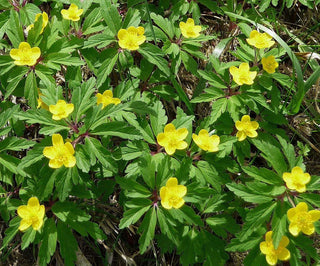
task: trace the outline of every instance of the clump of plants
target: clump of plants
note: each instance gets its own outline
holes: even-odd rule
[[[275,265],[287,261],[292,265],[311,265],[319,263],[319,256],[311,235],[319,233],[320,205],[320,176],[310,174],[304,163],[305,154],[297,149],[288,135],[288,117],[299,112],[306,94],[317,81],[320,67],[313,64],[312,74],[307,76],[292,49],[265,18],[254,13],[256,1],[250,1],[251,7],[232,1],[183,1],[120,1],[102,0],[80,1],[13,1],[1,1],[0,34],[2,38],[0,62],[1,101],[0,106],[0,213],[7,226],[1,245],[0,260],[7,261],[13,245],[19,244],[22,251],[33,245],[38,265],[46,265],[53,261],[53,255],[62,257],[64,265],[75,265],[82,240],[94,243],[97,257],[106,264],[111,251],[104,248],[111,243],[114,251],[123,231],[138,235],[133,245],[141,256],[153,250],[153,254],[178,254],[180,264],[224,265],[231,260],[230,253],[246,251],[245,265]],[[203,11],[223,17],[234,31],[232,37],[222,38],[218,32],[210,33],[201,16]],[[117,238],[113,240],[103,224],[106,219],[116,221]],[[183,85],[183,72],[191,75],[194,81],[191,94]],[[214,43],[214,50],[208,55],[202,47]],[[207,115],[198,111],[201,105],[208,109]],[[283,71],[284,60],[292,72]],[[155,255],[151,263],[160,263],[160,259]],[[117,215],[107,212],[112,208],[118,210]]]

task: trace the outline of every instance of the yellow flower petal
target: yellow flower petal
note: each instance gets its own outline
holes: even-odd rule
[[[21,231],[25,231],[26,230],[31,226],[32,222],[30,219],[22,219],[21,221],[18,229]]]
[[[247,136],[244,131],[238,131],[236,135],[236,136],[238,139],[238,141],[242,141],[246,139]]]
[[[278,258],[279,260],[286,261],[290,259],[290,253],[288,249],[284,248],[279,252],[278,253]]]
[[[320,211],[318,210],[312,210],[308,212],[310,219],[311,222],[315,222],[319,220],[320,218]]]
[[[71,143],[70,142],[66,142],[64,145],[67,149],[69,153],[69,154],[73,155],[75,152],[73,147]]]
[[[278,260],[278,257],[276,255],[272,254],[268,254],[267,256],[266,254],[266,260],[269,265],[276,265]]]
[[[183,206],[185,202],[184,199],[180,198],[175,201],[174,202],[172,205],[173,208],[177,209]]]
[[[54,159],[57,155],[57,152],[55,148],[53,147],[45,147],[43,151],[43,155],[48,158],[50,159]]]
[[[185,128],[181,128],[177,130],[178,140],[183,140],[187,137],[188,133],[188,130]]]
[[[64,161],[63,163],[65,167],[70,167],[68,168],[73,167],[76,165],[76,158],[73,156],[68,156]]]
[[[27,219],[29,217],[29,213],[28,209],[26,205],[21,205],[23,206],[19,206],[17,210],[18,215],[23,219]]]
[[[176,149],[176,147],[169,144],[170,145],[165,146],[165,150],[168,155],[173,155],[175,153]]]
[[[62,145],[64,144],[62,136],[59,134],[53,134],[52,136],[52,140],[53,146],[57,146]]]
[[[304,234],[309,235],[313,234],[315,232],[315,228],[313,224],[314,223],[306,223],[302,226],[301,230]]]
[[[283,235],[279,243],[279,247],[285,247],[289,244],[289,240],[288,237],[284,236]]]
[[[166,183],[166,187],[174,187],[178,185],[178,181],[177,178],[173,177],[172,177],[168,179]]]
[[[175,126],[171,123],[170,123],[166,125],[164,129],[164,133],[168,133],[175,132],[176,131]]]
[[[51,159],[49,162],[49,167],[52,168],[56,169],[62,167],[63,165],[63,161],[58,159]]]
[[[294,223],[296,222],[291,222],[289,226],[289,232],[294,236],[298,236],[299,232],[300,234],[301,229],[299,225],[300,224]]]
[[[157,141],[160,146],[166,146],[167,144],[167,139],[165,133],[159,133],[157,137]]]
[[[264,254],[268,254],[269,252],[269,247],[266,241],[264,241],[260,243],[260,251]]]

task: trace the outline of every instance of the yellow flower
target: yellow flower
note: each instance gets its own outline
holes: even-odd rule
[[[21,66],[22,65],[26,65],[31,66],[35,65],[38,59],[40,58],[41,52],[39,47],[35,47],[31,48],[28,42],[21,42],[19,45],[18,49],[12,49],[10,50],[10,54],[11,58],[15,60],[14,64]]]
[[[250,38],[248,38],[246,39],[249,44],[259,49],[265,48],[269,48],[275,44],[275,43],[270,35],[266,33],[261,33],[255,30],[252,30],[250,34]]]
[[[265,236],[265,241],[261,242],[260,245],[260,249],[262,253],[266,255],[266,260],[269,265],[276,265],[278,260],[285,261],[289,260],[290,258],[290,253],[288,249],[285,247],[289,244],[289,240],[288,237],[284,236],[283,235],[281,239],[279,245],[277,249],[274,248],[272,237],[272,231],[268,231]]]
[[[259,127],[259,126],[258,122],[254,121],[249,121],[251,120],[249,115],[244,115],[243,117],[242,115],[241,121],[236,121],[235,126],[238,131],[236,135],[236,136],[240,142],[241,141],[245,140],[247,136],[252,138],[257,137],[258,133],[256,131]]]
[[[301,230],[304,234],[309,235],[313,234],[315,232],[315,228],[313,223],[319,220],[320,218],[320,211],[318,210],[312,210],[308,212],[308,206],[305,202],[301,202],[294,208],[292,208],[288,210],[287,215],[289,222],[290,220],[289,230],[292,235],[297,236],[298,236]]]
[[[40,32],[40,34],[42,34],[45,27],[47,26],[48,22],[48,14],[45,12],[41,13],[38,13],[35,18],[35,22],[39,20],[37,19],[41,18],[39,17],[42,16],[42,28]],[[35,26],[33,25],[35,24],[32,24],[28,26],[26,30],[28,31]]]
[[[164,133],[159,133],[157,137],[157,141],[160,145],[164,147],[166,152],[170,155],[174,154],[176,150],[176,149],[181,150],[187,148],[188,144],[184,141],[183,141],[187,136],[189,131],[185,128],[181,128],[177,130],[176,130],[174,124],[170,123],[166,125],[164,129]]]
[[[41,96],[43,96],[45,95],[41,93],[39,87],[38,90],[39,98],[37,100],[38,104],[37,106],[38,110],[40,108],[47,110],[49,110],[49,109],[48,105],[43,102],[41,98]]]
[[[218,146],[220,142],[220,137],[216,135],[209,136],[209,134],[207,130],[203,129],[201,131],[200,129],[199,135],[193,134],[192,137],[194,141],[202,150],[211,152],[215,152],[219,150]]]
[[[68,104],[63,100],[58,100],[57,104],[55,105],[50,105],[49,107],[49,111],[53,114],[52,119],[56,120],[60,120],[64,118],[66,118],[72,113],[74,109],[74,105],[72,104]]]
[[[62,8],[61,13],[64,19],[69,20],[75,21],[79,21],[81,16],[83,12],[83,9],[78,9],[78,6],[72,3],[69,7],[69,9],[63,9]]]
[[[18,214],[22,219],[20,223],[19,229],[20,231],[24,231],[28,229],[31,225],[34,230],[38,230],[42,227],[43,223],[43,219],[45,214],[45,207],[44,205],[40,205],[38,200],[37,197],[31,197],[28,201],[27,205],[22,205],[18,207],[17,212]]]
[[[139,45],[143,44],[145,42],[146,38],[143,34],[144,34],[144,28],[140,26],[136,28],[132,26],[130,26],[127,30],[125,29],[120,29],[118,32],[119,45],[121,48],[131,50],[131,51],[139,49]]]
[[[306,184],[309,183],[311,178],[309,173],[304,173],[302,169],[298,166],[297,166],[292,169],[291,173],[286,172],[284,173],[283,174],[283,179],[286,183],[286,186],[290,189],[295,190],[301,193],[306,191]]]
[[[106,107],[106,106],[110,104],[114,104],[116,105],[122,102],[121,101],[119,98],[113,98],[113,94],[111,90],[105,90],[103,94],[99,93],[98,92],[96,96],[97,98],[97,105],[101,104],[102,102],[102,109]]]
[[[201,27],[202,26],[196,25],[194,24],[194,20],[190,18],[188,18],[186,23],[184,22],[180,22],[179,26],[182,34],[185,38],[195,38],[199,36],[200,35]]]
[[[264,70],[270,74],[274,73],[276,68],[278,68],[279,65],[278,62],[275,61],[275,57],[271,55],[272,56],[262,58],[261,62]]]
[[[162,187],[161,186],[160,192],[161,204],[164,208],[169,209],[173,208],[177,209],[181,207],[182,207],[185,202],[183,198],[186,195],[187,191],[187,187],[183,185],[178,185],[178,179],[174,177],[170,177],[166,183],[166,186]]]
[[[76,158],[72,155],[75,153],[72,144],[69,142],[64,143],[63,140],[62,136],[59,134],[53,134],[52,136],[52,140],[53,146],[47,147],[44,148],[43,153],[44,156],[50,159],[49,163],[49,167],[54,168],[59,168],[63,165],[66,167],[74,167],[76,163]]]
[[[241,63],[238,69],[236,66],[231,66],[229,69],[230,72],[233,77],[233,80],[239,85],[247,84],[248,85],[252,85],[257,74],[257,72],[255,71],[250,71],[249,64],[247,63]]]

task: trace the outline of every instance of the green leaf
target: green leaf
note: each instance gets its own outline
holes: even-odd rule
[[[290,239],[295,247],[297,247],[301,248],[301,250],[315,260],[316,263],[319,263],[320,259],[314,244],[314,241],[308,237],[301,234],[299,236],[295,237],[294,237]]]
[[[294,146],[288,142],[283,138],[281,136],[277,135],[277,137],[282,147],[282,150],[287,159],[287,160],[289,163],[289,168],[291,169],[296,166],[296,162],[295,151]]]
[[[29,167],[42,159],[43,159],[43,151],[44,147],[48,146],[51,144],[51,139],[48,138],[43,141],[34,145],[33,149],[32,149],[28,151],[26,156],[22,158],[22,159],[19,165],[19,169],[25,169]]]
[[[112,121],[101,125],[93,129],[90,133],[94,135],[111,136],[116,136],[124,139],[128,139],[132,140],[141,139],[142,137],[139,131],[133,127],[128,125],[127,123],[120,121]]]
[[[197,215],[191,207],[185,205],[179,209],[171,209],[170,212],[173,218],[177,219],[181,222],[185,220],[188,223],[192,225],[204,226],[203,222],[200,216]]]
[[[226,110],[228,102],[228,99],[226,98],[222,98],[217,100],[212,103],[212,109],[210,117],[211,118],[210,123],[214,123]]]
[[[266,203],[262,204],[255,208],[250,210],[246,217],[246,221],[243,227],[241,232],[240,232],[238,237],[241,242],[246,241],[252,234],[254,232],[260,228],[260,227],[265,226],[264,223],[269,219],[272,212],[276,206],[277,204],[276,202],[272,203],[267,202],[269,203]]]
[[[231,216],[227,215],[215,215],[217,216],[207,218],[206,221],[206,222],[213,230],[217,235],[223,237],[224,239],[228,236],[227,232],[234,234],[240,230],[240,225],[236,223],[236,222]]]
[[[54,221],[51,217],[50,219],[47,219],[44,225],[43,229],[43,233],[42,240],[39,250],[38,259],[39,257],[39,264],[42,265],[47,265],[50,261],[51,257],[54,253],[56,251],[57,239],[57,229]]]
[[[22,237],[21,249],[23,250],[27,248],[30,244],[31,243],[34,241],[36,234],[36,229],[35,231],[32,227],[28,227],[30,228],[26,231],[24,233]]]
[[[286,172],[288,168],[284,158],[278,146],[273,139],[269,135],[261,133],[259,133],[259,137],[255,139],[251,139],[252,143],[262,152],[262,156],[269,162],[280,176],[285,172]]]
[[[81,116],[86,113],[87,110],[95,103],[96,103],[96,99],[93,101],[90,99],[95,90],[94,88],[95,82],[95,78],[91,78],[85,82],[81,84],[81,86],[73,90],[72,95],[72,101],[71,101],[74,105],[75,108],[73,112],[73,116],[75,117],[75,121],[79,121]]]
[[[89,151],[92,153],[93,153],[103,166],[111,171],[115,171],[116,168],[114,164],[114,160],[112,159],[111,154],[107,149],[103,147],[100,141],[94,138],[88,137],[87,137],[85,142],[87,147],[89,147]]]
[[[33,108],[36,108],[37,105],[38,91],[37,87],[38,88],[35,75],[34,72],[30,72],[27,77],[26,80],[24,90],[24,94],[25,96],[28,100],[28,105]]]
[[[56,177],[60,175],[65,173],[65,169],[63,168],[55,169],[51,174],[49,178],[48,177],[49,173],[50,175],[50,171],[49,166],[47,166],[43,168],[46,175],[41,175],[41,171],[40,174],[40,180],[37,181],[37,185],[36,194],[37,195],[39,200],[42,201],[43,201],[52,195],[53,187],[54,187],[54,183],[56,179]]]
[[[116,177],[116,180],[118,184],[119,184],[122,189],[131,190],[135,190],[144,194],[147,196],[151,196],[151,193],[147,188],[132,180],[124,177]]]
[[[102,18],[102,16],[100,8],[96,8],[92,10],[89,15],[86,15],[85,20],[83,24],[82,29],[85,35],[89,34],[86,32],[88,31],[95,26],[95,25],[99,23]]]
[[[77,241],[74,236],[72,232],[64,222],[58,221],[57,226],[57,234],[60,246],[60,253],[62,257],[64,260],[65,265],[69,266],[74,264],[77,258],[76,256],[76,252],[78,249]]]
[[[160,208],[158,208],[157,211],[157,216],[159,224],[161,231],[162,234],[164,234],[177,245],[178,245],[179,241],[178,238],[179,236],[177,231],[173,224],[171,222],[173,221],[170,221],[171,218],[169,214],[165,211]]]
[[[156,13],[151,13],[150,15],[155,24],[161,28],[169,37],[171,39],[173,39],[174,35],[174,28],[171,21],[166,18],[163,17],[163,16],[155,14]]]
[[[10,108],[4,108],[0,107],[2,108],[1,112],[0,121],[0,128],[3,127],[14,114],[17,113],[20,108],[20,106],[19,105],[15,105]]]
[[[0,251],[7,247],[8,245],[15,236],[19,230],[19,228],[18,230],[20,224],[21,218],[17,216],[10,221],[9,226],[10,227],[5,230],[5,236],[3,239],[0,249]]]
[[[219,88],[223,89],[227,88],[227,86],[224,80],[223,80],[217,75],[212,71],[198,70],[198,73],[206,80],[215,88]]]
[[[216,191],[220,193],[221,191],[221,185],[225,184],[226,182],[220,174],[213,165],[209,163],[206,161],[199,161],[197,164],[197,166],[203,176],[208,183],[212,185],[212,186]]]
[[[82,222],[89,221],[91,216],[84,210],[80,209],[78,204],[74,202],[64,201],[65,202],[57,201],[52,207],[52,211],[62,222],[67,223],[70,221],[75,221]]]
[[[73,184],[72,180],[74,179],[74,176],[78,176],[78,172],[76,167],[71,167],[73,168],[65,168],[65,170],[60,172],[59,175],[56,176],[56,180],[55,182],[58,194],[60,201],[65,201],[68,196],[69,196],[69,192],[71,191]]]
[[[184,65],[187,71],[190,71],[193,75],[197,76],[198,65],[196,61],[189,55],[186,52],[182,51],[181,52],[181,58]]]
[[[144,181],[148,186],[149,188],[154,189],[155,187],[155,163],[150,153],[145,153],[140,159],[139,164],[139,168]]]
[[[105,55],[105,60],[100,67],[97,72],[97,88],[101,87],[101,86],[106,80],[108,76],[112,71],[118,59],[118,51],[115,49],[108,49],[108,53],[106,54]]]
[[[119,227],[119,229],[122,229],[129,226],[130,225],[135,223],[139,220],[141,216],[149,210],[151,206],[151,204],[147,205],[149,206],[141,207],[139,207],[128,210],[123,213],[123,217],[120,222]]]
[[[311,204],[316,206],[320,206],[320,196],[319,194],[309,193],[303,193],[298,196],[305,200],[309,202]]]
[[[151,63],[157,66],[166,76],[170,76],[170,71],[167,60],[164,59],[164,54],[162,50],[156,46],[149,43],[144,43],[146,44],[141,45],[138,51],[141,53],[144,58],[145,58]]]
[[[236,252],[236,251],[240,252],[244,252],[248,250],[252,249],[256,246],[261,242],[261,237],[249,237],[246,241],[242,242],[240,242],[238,238],[233,238],[226,248],[226,251],[231,252]]]
[[[121,28],[126,29],[131,26],[137,27],[139,26],[141,21],[140,14],[140,13],[138,9],[129,8],[127,11],[126,15]]]
[[[121,18],[120,16],[117,8],[116,5],[106,3],[108,2],[104,0],[100,0],[99,2],[101,7],[101,12],[105,22],[110,30],[112,31],[113,35],[117,35],[118,32],[121,28]]]
[[[286,204],[283,202],[279,201],[274,211],[272,219],[272,230],[273,232],[272,237],[274,248],[277,249],[281,239],[286,233],[287,231],[287,213],[288,207],[284,205]]]
[[[80,66],[85,64],[86,63],[79,58],[77,57],[72,57],[70,54],[66,53],[50,53],[46,58],[47,62],[46,63],[50,68],[51,63],[57,64],[59,65],[74,66]],[[60,66],[59,67],[60,70]]]
[[[15,48],[18,48],[20,42],[24,42],[24,38],[23,29],[22,25],[21,25],[19,17],[18,12],[13,9],[11,9],[10,12],[10,17],[6,32],[11,42]]]
[[[168,119],[166,115],[166,113],[161,102],[162,101],[155,101],[155,102],[152,107],[155,112],[155,114],[151,114],[150,117],[150,121],[153,132],[156,137],[159,133],[163,132],[163,126],[167,123]]]
[[[261,181],[271,185],[279,185],[283,184],[283,182],[282,178],[273,171],[270,170],[265,168],[259,168],[255,167],[243,166],[242,169],[243,169],[245,173],[259,181]]]
[[[75,148],[76,148],[75,152],[76,162],[77,167],[83,171],[83,172],[88,173],[90,170],[91,164],[90,157],[91,156],[87,154],[90,153],[90,150],[87,150],[84,145],[80,144],[77,144]],[[94,161],[93,165],[94,165],[96,161],[94,156]]]
[[[26,112],[20,112],[15,115],[18,119],[26,120],[28,123],[33,124],[39,123],[43,125],[54,126],[58,127],[60,131],[62,129],[68,130],[70,129],[64,121],[56,121],[52,119],[52,114],[45,110],[42,109],[38,110],[30,109]]]
[[[9,137],[7,138],[6,138],[0,142],[0,151],[7,150],[17,151],[21,151],[23,149],[27,149],[35,145],[36,143],[36,142],[21,138],[22,139],[15,137]]]
[[[139,246],[141,254],[143,254],[146,250],[151,240],[152,241],[154,237],[154,236],[157,218],[155,208],[153,208],[149,210],[145,216],[138,230],[140,232],[142,232],[142,234],[139,240]]]
[[[8,155],[4,153],[0,153],[0,165],[4,166],[6,168],[11,172],[16,174],[20,173],[21,175],[25,176],[25,174],[22,170],[18,169],[18,165],[20,161],[18,158]]]
[[[173,76],[170,77],[170,78],[173,85],[175,89],[179,96],[180,100],[182,100],[186,105],[188,109],[189,113],[193,114],[194,113],[193,110],[192,104],[191,104],[189,99],[185,92]]]
[[[28,68],[24,67],[17,67],[10,71],[10,73],[8,79],[7,78],[8,85],[6,86],[5,99],[9,97],[17,87],[21,80],[22,81],[24,79],[24,75],[28,72]]]
[[[273,200],[273,198],[265,195],[258,194],[259,192],[254,191],[256,190],[249,189],[246,185],[240,184],[232,183],[226,185],[228,188],[238,196],[245,200],[245,201],[255,203],[265,203]]]

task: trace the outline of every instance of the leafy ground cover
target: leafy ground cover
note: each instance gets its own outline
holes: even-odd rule
[[[155,1],[67,0],[41,1],[0,1],[0,50],[0,112],[0,215],[0,261],[7,265],[59,264],[114,265],[196,264],[215,265],[318,265],[320,251],[320,220],[319,99],[319,9],[317,1],[209,1],[163,0]]]

